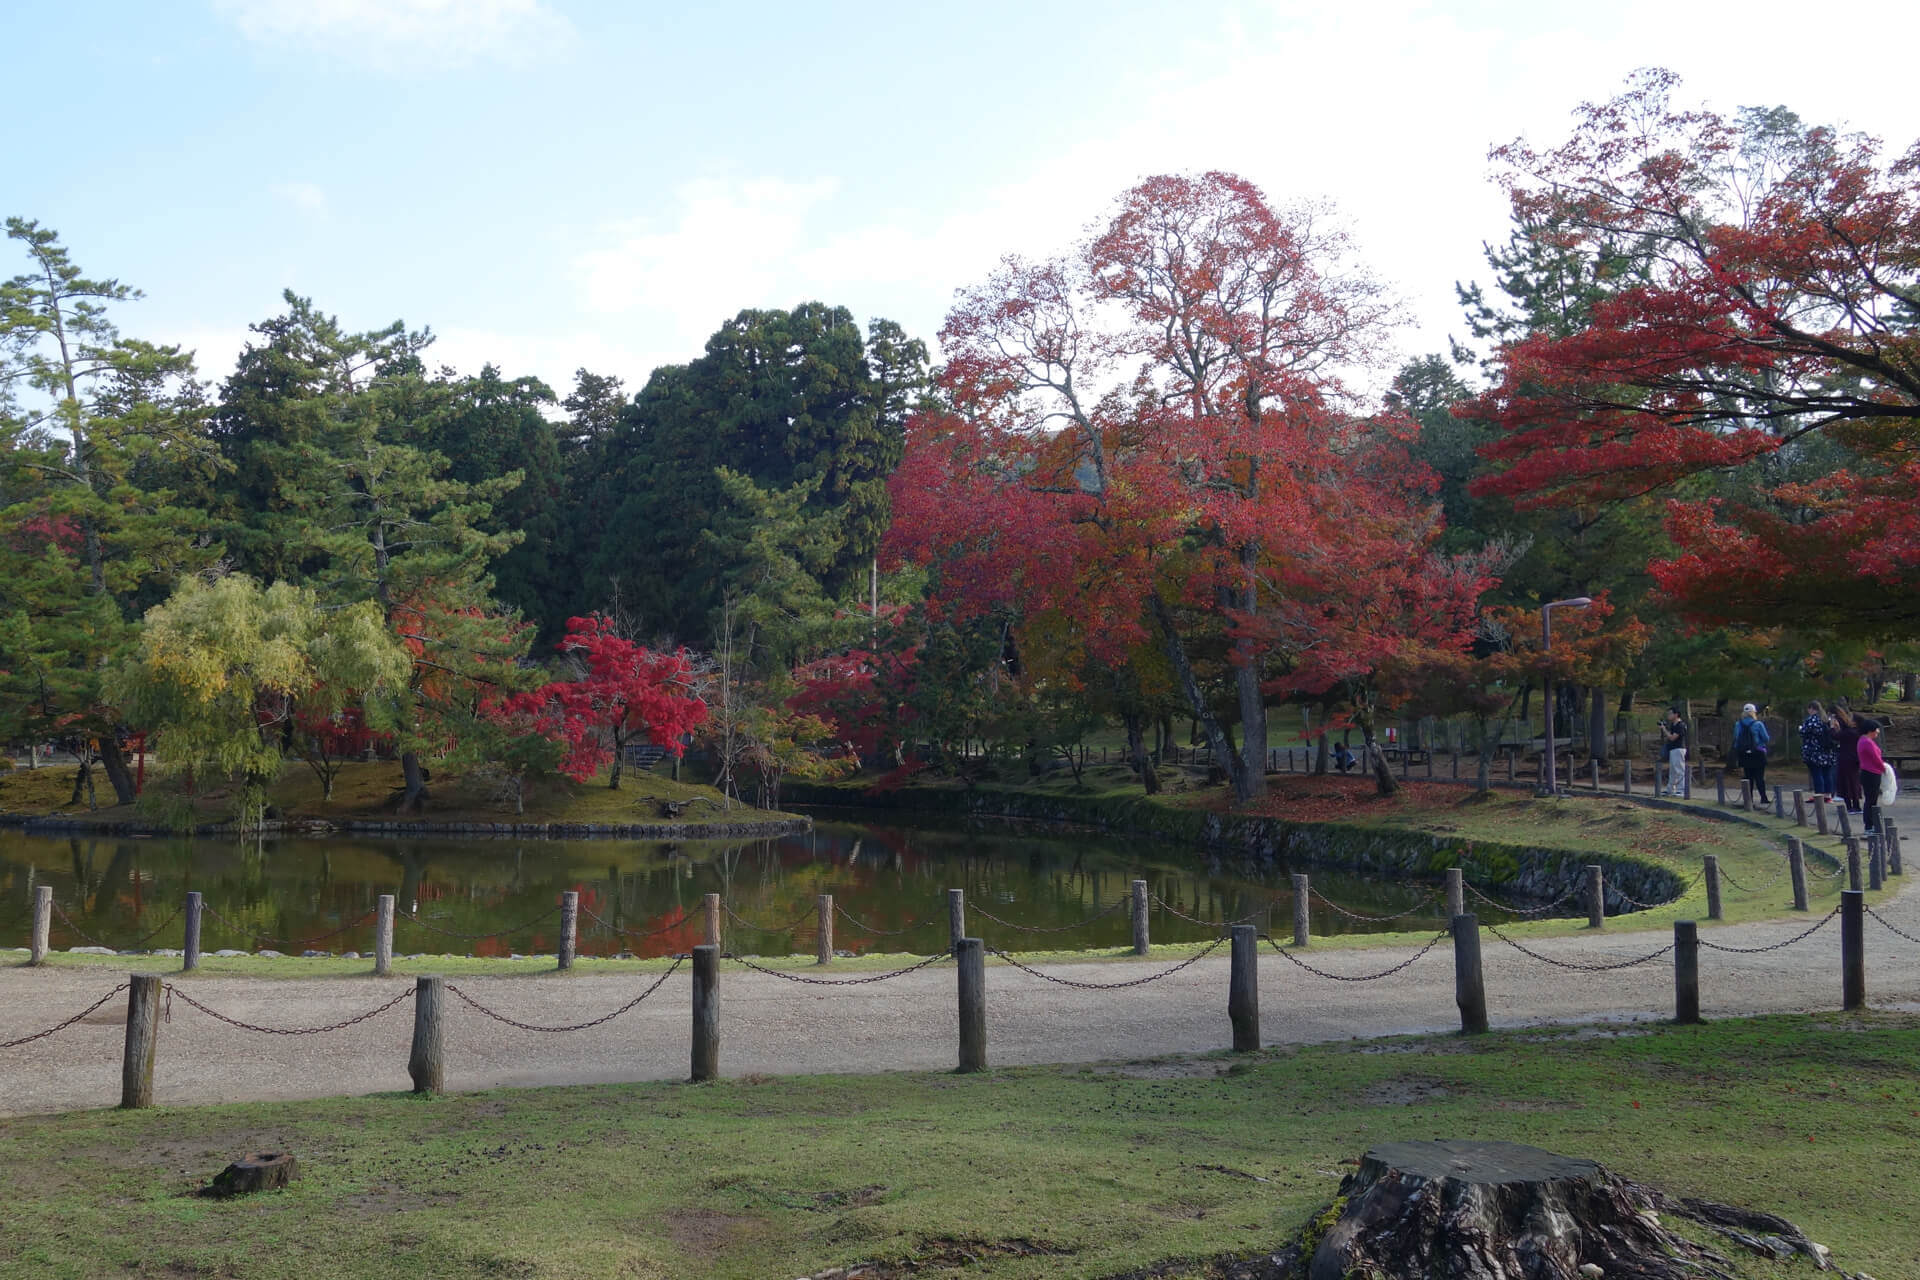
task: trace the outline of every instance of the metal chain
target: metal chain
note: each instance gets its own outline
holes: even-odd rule
[[[117,950],[79,927],[67,914],[57,901],[51,903],[54,911],[70,931],[85,939],[91,945],[109,950]]]
[[[1044,973],[1021,962],[1009,953],[989,946],[984,949],[1016,968],[1030,975],[1055,984],[1077,989],[1107,991],[1142,986],[1170,976],[1190,966],[1210,954],[1229,939],[1223,936],[1189,958],[1156,973],[1140,978],[1110,983],[1086,982],[1062,978]]]
[[[684,927],[693,922],[694,918],[690,915],[683,916],[681,920],[675,922],[654,930],[640,931],[617,925],[604,919],[587,907],[580,907],[580,913],[614,933],[633,938],[648,938],[671,932]]]
[[[1603,972],[1631,968],[1660,958],[1675,950],[1671,943],[1650,954],[1631,960],[1612,963],[1592,963],[1560,960],[1535,951],[1507,936],[1497,928],[1490,924],[1486,926],[1496,937],[1532,959],[1558,967],[1587,972]]]
[[[482,933],[463,933],[445,929],[422,920],[416,916],[396,910],[394,918],[441,935],[465,941],[507,937],[524,931],[558,913],[561,908],[556,904],[552,908],[535,917],[508,929]]]
[[[876,936],[893,937],[906,935],[926,927],[935,922],[928,920],[922,920],[900,929],[888,930],[878,928],[851,915],[836,901],[833,908],[834,912],[855,926],[857,930]]]
[[[1424,956],[1449,935],[1449,931],[1442,930],[1416,953],[1399,963],[1379,972],[1363,975],[1344,975],[1322,970],[1304,961],[1285,949],[1269,935],[1264,938],[1276,952],[1297,966],[1321,978],[1345,982],[1364,982],[1382,979],[1393,975],[1407,968]]]
[[[506,1016],[484,1006],[453,984],[448,984],[446,989],[476,1011],[493,1020],[525,1031],[545,1033],[567,1033],[585,1030],[607,1023],[634,1008],[656,992],[678,969],[684,961],[685,956],[677,956],[670,967],[650,986],[639,995],[617,1009],[598,1018],[582,1023],[560,1026],[550,1026],[526,1023]]]
[[[723,958],[734,961],[753,971],[792,982],[810,985],[835,986],[848,986],[882,982],[918,971],[951,958],[951,954],[943,952],[929,957],[907,967],[872,976],[843,979],[830,979],[810,977],[769,968],[737,954],[727,954]]]
[[[1757,892],[1771,886],[1783,878],[1789,869],[1789,864],[1784,860],[1773,876],[1762,882],[1751,885],[1743,885],[1733,878],[1725,867],[1720,868],[1720,877],[1736,890],[1743,892]]]
[[[344,934],[362,926],[376,914],[371,909],[353,920],[331,931],[305,939],[288,939],[252,930],[245,926],[222,915],[209,904],[203,903],[203,912],[226,925],[235,932],[246,935],[250,941],[275,943],[281,946],[306,948],[315,942],[322,941]]]
[[[104,947],[110,950],[137,950],[166,930],[184,912],[184,906],[178,908],[158,926],[145,935],[122,948],[115,948],[83,931],[57,902],[52,903],[55,911],[70,930],[89,941],[92,945]]]
[[[1700,939],[1698,945],[1714,951],[1743,954],[1757,954],[1781,949],[1803,940],[1821,929],[1839,914],[1840,908],[1837,904],[1825,917],[1799,934],[1780,942],[1751,948],[1723,945]]]
[[[766,933],[786,933],[792,931],[817,912],[817,907],[808,907],[792,921],[784,925],[765,925],[749,921],[736,914],[728,903],[722,901],[721,907],[726,916],[739,926],[750,931]]]
[[[49,1037],[83,1020],[111,1000],[118,994],[129,989],[131,982],[122,982],[85,1009],[69,1018],[49,1028],[20,1038],[0,1043],[0,1050],[9,1049]]]
[[[1229,921],[1219,921],[1205,920],[1187,914],[1155,895],[1151,899],[1152,903],[1178,918],[1193,924],[1211,928],[1225,928],[1233,925],[1248,923],[1272,910],[1278,899],[1271,900],[1264,906],[1245,916]]]
[[[1863,901],[1863,906],[1866,912],[1890,931],[1911,942],[1920,944],[1920,938],[1908,933],[1894,925],[1881,916],[1870,906],[1866,906]]]
[[[1696,876],[1678,891],[1673,897],[1658,903],[1642,902],[1633,898],[1616,888],[1614,891],[1618,897],[1632,907],[1644,910],[1651,910],[1672,904],[1682,899],[1697,885],[1704,879],[1705,874],[1704,867]]]
[[[1111,905],[1076,923],[1059,926],[1036,926],[1020,924],[1004,920],[973,904],[967,904],[970,911],[994,923],[1017,931],[1029,933],[1062,933],[1078,929],[1111,915],[1129,903],[1131,897],[1122,897]]]
[[[165,984],[166,1000],[165,1016],[170,1022],[172,998],[176,995],[189,1006],[221,1022],[239,1029],[265,1034],[292,1037],[320,1034],[340,1030],[381,1015],[414,995],[415,988],[410,986],[390,1000],[373,1009],[335,1023],[315,1027],[293,1028],[279,1028],[247,1023],[221,1014],[192,998],[174,984]]]
[[[1403,911],[1389,915],[1369,915],[1357,913],[1344,908],[1329,899],[1317,889],[1309,885],[1309,896],[1318,898],[1325,905],[1341,916],[1361,922],[1385,922],[1404,918],[1426,908],[1432,902],[1434,895],[1431,890],[1415,905]]]
[[[1522,907],[1512,906],[1492,898],[1470,883],[1463,880],[1463,887],[1468,893],[1486,903],[1510,914],[1525,916],[1543,914],[1566,902],[1582,890],[1584,885],[1576,885],[1551,902],[1537,907]]]

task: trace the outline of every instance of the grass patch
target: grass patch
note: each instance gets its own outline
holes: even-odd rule
[[[892,1275],[1103,1277],[1163,1262],[1271,1249],[1324,1207],[1353,1160],[1374,1141],[1433,1136],[1509,1139],[1600,1160],[1621,1174],[1667,1189],[1784,1213],[1834,1250],[1841,1266],[1883,1276],[1910,1274],[1920,1229],[1888,1203],[1920,1138],[1920,1019],[1884,1015],[1762,1018],[1691,1028],[1545,1030],[1315,1046],[1246,1056],[944,1075],[743,1079],[696,1087],[663,1084],[488,1092],[425,1101],[403,1096],[18,1118],[0,1132],[0,1190],[9,1208],[0,1272],[7,1276],[583,1277],[798,1276],[866,1260],[890,1264]],[[287,1192],[217,1203],[190,1194],[232,1157],[266,1148],[295,1151],[306,1175]],[[1742,1259],[1745,1276],[1784,1276],[1791,1270]]]

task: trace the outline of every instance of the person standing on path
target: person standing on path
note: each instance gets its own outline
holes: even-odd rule
[[[1662,729],[1665,748],[1669,769],[1666,789],[1662,794],[1677,796],[1684,795],[1686,791],[1688,726],[1677,709],[1669,708]]]
[[[1842,702],[1835,707],[1837,761],[1835,782],[1839,797],[1849,812],[1861,812],[1863,796],[1858,748],[1862,730],[1862,718],[1855,715],[1849,706]]]
[[[1805,720],[1800,724],[1801,752],[1809,774],[1810,791],[1831,801],[1834,793],[1834,776],[1837,762],[1835,728],[1820,701],[1816,700],[1807,704]]]
[[[1733,737],[1733,751],[1734,759],[1753,788],[1759,802],[1765,804],[1769,802],[1765,779],[1765,772],[1770,741],[1770,735],[1763,722],[1758,718],[1756,705],[1750,702],[1743,705],[1741,718],[1735,725]]]
[[[1863,826],[1866,834],[1878,834],[1879,801],[1885,768],[1884,756],[1878,743],[1881,722],[1863,716],[1860,720],[1861,734],[1857,749],[1860,778],[1864,797]]]

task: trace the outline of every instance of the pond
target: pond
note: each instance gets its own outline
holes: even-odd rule
[[[1264,931],[1290,936],[1292,906],[1287,868],[1239,868],[1175,846],[1008,824],[899,821],[881,823],[822,819],[811,833],[758,841],[682,841],[384,838],[185,839],[31,835],[0,830],[0,947],[28,944],[34,885],[54,889],[53,947],[98,945],[121,949],[179,948],[184,927],[178,913],[189,889],[202,892],[207,908],[202,949],[371,951],[376,898],[391,892],[405,918],[396,923],[396,952],[498,955],[551,952],[556,948],[560,891],[580,892],[579,952],[589,955],[679,953],[701,941],[701,898],[710,892],[722,895],[727,949],[766,956],[814,950],[816,894],[831,893],[838,908],[834,945],[841,951],[935,952],[947,946],[947,888],[966,890],[969,932],[1005,949],[1099,949],[1126,946],[1132,934],[1124,899],[1131,879],[1145,879],[1156,898],[1150,925],[1155,941],[1206,940],[1219,932],[1207,922],[1251,916]],[[1396,883],[1316,869],[1310,919],[1315,934],[1444,927],[1444,909],[1428,883]],[[1320,898],[1363,916],[1413,912],[1391,921],[1356,921]]]

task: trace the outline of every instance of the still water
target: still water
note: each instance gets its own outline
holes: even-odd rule
[[[701,898],[711,892],[722,896],[727,950],[766,955],[814,950],[816,894],[835,896],[837,950],[931,953],[947,946],[946,889],[966,890],[969,933],[1005,949],[1096,949],[1126,946],[1131,936],[1127,910],[1110,910],[1140,877],[1156,897],[1150,927],[1156,941],[1210,940],[1219,930],[1199,922],[1244,918],[1284,937],[1291,932],[1292,906],[1287,867],[1238,867],[1175,846],[1087,834],[1045,833],[1000,822],[922,824],[890,820],[886,823],[822,820],[811,833],[759,841],[579,841],[338,837],[253,840],[40,836],[0,831],[0,946],[27,945],[34,885],[54,889],[53,947],[101,945],[122,949],[180,948],[184,894],[198,889],[207,904],[203,949],[371,951],[376,898],[391,892],[398,904],[395,951],[489,955],[554,951],[560,892],[580,892],[579,951],[589,955],[678,953],[701,941]],[[1350,912],[1379,916],[1421,908],[1393,922],[1357,921],[1314,898],[1310,916],[1317,935],[1386,928],[1439,930],[1444,910],[1425,882],[1398,883],[1316,869],[1314,889]]]

